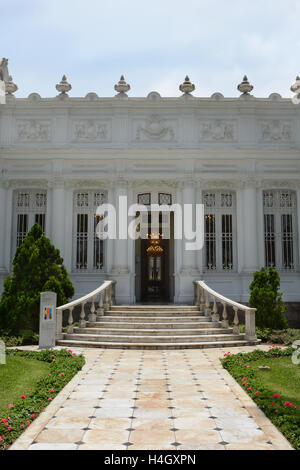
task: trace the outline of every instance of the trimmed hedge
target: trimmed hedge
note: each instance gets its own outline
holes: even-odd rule
[[[248,353],[233,354],[227,353],[221,361],[223,366],[235,379],[239,384],[248,394],[257,405],[288,440],[295,449],[300,450],[300,408],[292,404],[287,396],[277,394],[264,385],[257,373],[255,368],[250,365],[257,361],[264,358],[287,357],[292,356],[295,349],[291,347],[284,349],[277,347],[271,347],[269,351],[256,350],[252,352]]]
[[[81,369],[85,363],[85,358],[81,355],[77,355],[70,350],[61,350],[59,351],[48,349],[39,352],[31,351],[8,350],[6,355],[15,355],[23,357],[25,361],[27,358],[34,359],[50,363],[50,373],[46,376],[41,378],[29,393],[23,395],[14,403],[12,408],[8,408],[6,416],[0,416],[0,450],[6,450],[22,433],[25,428],[29,426],[32,422],[76,374]]]

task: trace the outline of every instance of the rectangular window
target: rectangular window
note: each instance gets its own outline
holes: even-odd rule
[[[96,232],[97,225],[100,221],[100,217],[96,215],[97,208],[105,202],[105,195],[101,192],[91,190],[74,193],[73,205],[74,209],[74,224],[73,228],[74,232],[73,245],[73,269],[80,271],[91,272],[105,269],[104,268],[104,241],[99,239]]]
[[[222,217],[222,265],[223,269],[227,269],[231,270],[233,266],[233,256],[232,235],[233,237],[232,230],[232,214],[223,214]]]
[[[28,215],[26,214],[18,214],[17,217],[17,237],[16,235],[17,240],[16,243],[17,247],[19,247],[23,241],[27,234],[28,228]]]
[[[274,215],[272,214],[265,214],[264,216],[264,220],[265,254],[265,263],[267,267],[270,266],[276,267],[276,258],[275,241],[276,237],[275,230],[275,223]]]
[[[236,208],[235,193],[228,191],[203,192],[203,201],[205,209],[205,218],[204,227],[205,231],[204,246],[205,253],[204,260],[204,269],[209,270],[215,270],[219,272],[236,269]]]
[[[216,269],[216,224],[215,215],[211,214],[207,214],[205,217],[205,244],[206,264],[206,268],[210,270],[212,269]]]
[[[283,269],[294,269],[294,264],[293,241],[293,222],[291,214],[283,214],[281,217],[282,244],[282,249]]]
[[[87,270],[87,257],[88,235],[88,214],[77,214],[77,240],[76,261],[76,265],[77,269],[82,270]]]
[[[46,217],[45,214],[35,214],[35,223],[39,224],[42,229],[43,233],[44,235],[45,233],[45,221]]]
[[[294,191],[286,190],[269,190],[263,192],[264,210],[264,231],[265,253],[265,267],[273,266],[280,270],[295,270],[297,263],[298,256],[297,245],[297,233],[295,232],[296,222],[296,195]]]

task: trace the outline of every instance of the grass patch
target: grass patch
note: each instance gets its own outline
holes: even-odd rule
[[[6,364],[0,364],[0,417],[7,414],[7,411],[10,403],[14,403],[23,394],[27,393],[31,388],[35,386],[39,379],[44,375],[44,376],[50,372],[50,363],[39,361],[35,359],[26,359],[19,356],[8,355],[7,358]]]
[[[20,435],[26,427],[30,425],[54,398],[84,365],[85,361],[84,356],[75,354],[70,350],[66,350],[56,351],[49,349],[38,352],[10,350],[7,351],[7,365],[0,365],[0,450],[6,450]],[[14,405],[9,409],[9,404]]]
[[[244,390],[248,393],[258,406],[284,435],[295,449],[300,450],[300,364],[297,365],[292,362],[292,356],[296,349],[290,348],[283,350],[273,346],[269,351],[263,351],[257,350],[251,353],[242,353],[233,355],[227,354],[221,361],[225,369],[234,377]],[[260,365],[270,366],[270,371],[258,369]]]

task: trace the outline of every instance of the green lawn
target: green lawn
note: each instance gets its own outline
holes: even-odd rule
[[[6,364],[0,364],[0,419],[3,414],[6,418],[8,411],[8,405],[21,397],[21,395],[29,393],[29,389],[35,385],[41,377],[47,375],[50,370],[50,363],[40,361],[33,359],[24,359],[20,356],[11,356],[7,355],[6,360]]]
[[[286,397],[295,405],[300,406],[300,364],[296,365],[292,363],[291,357],[280,357],[278,358],[268,358],[257,361],[256,366],[265,365],[270,367],[270,371],[266,371],[257,369],[257,374],[259,378],[267,388]]]

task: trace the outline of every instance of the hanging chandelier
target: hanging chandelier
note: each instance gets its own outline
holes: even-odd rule
[[[160,242],[162,237],[162,234],[157,233],[153,233],[151,234],[147,234],[150,244],[150,245],[146,250],[146,251],[149,256],[159,257],[157,256],[162,256],[163,252],[163,248],[160,246]]]

